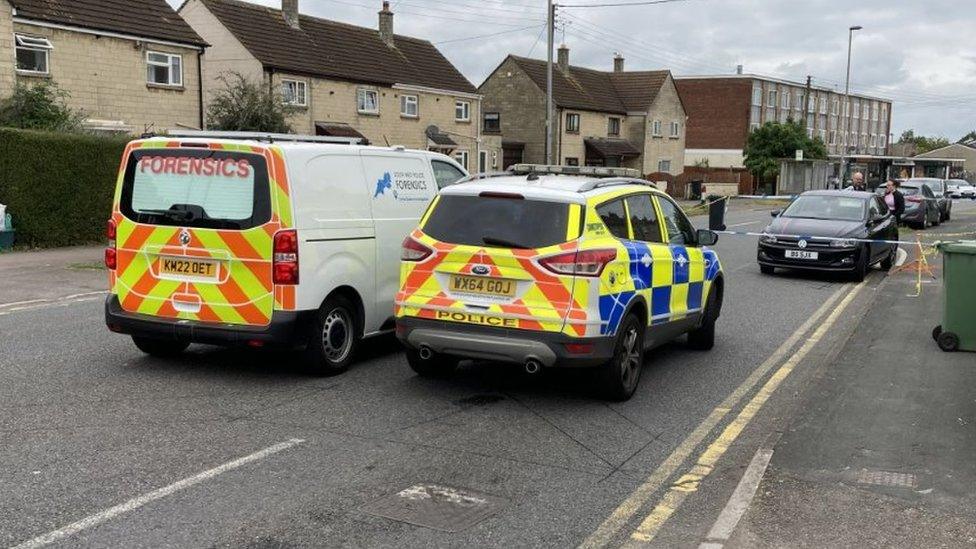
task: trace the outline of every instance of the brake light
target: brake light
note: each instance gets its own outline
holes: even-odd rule
[[[402,244],[401,255],[401,260],[404,261],[417,262],[422,261],[430,256],[434,251],[416,240],[409,236],[404,239]]]
[[[106,228],[106,236],[108,240],[108,244],[104,252],[104,262],[107,269],[111,270],[115,270],[117,266],[117,249],[116,245],[117,227],[116,221],[111,219],[107,221]]]
[[[609,248],[604,250],[586,250],[561,254],[540,259],[539,263],[545,268],[557,274],[595,277],[600,275],[608,263],[616,259],[617,251]]]
[[[299,243],[296,229],[278,231],[274,236],[273,245],[273,280],[274,284],[294,285],[299,283]]]
[[[510,199],[523,200],[524,196],[518,193],[500,192],[486,191],[480,193],[478,197],[491,198]]]

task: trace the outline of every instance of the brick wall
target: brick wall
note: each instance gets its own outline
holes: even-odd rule
[[[576,158],[580,166],[585,164],[586,153],[584,139],[589,138],[608,138],[608,119],[612,116],[624,119],[626,115],[609,113],[584,111],[571,109],[558,109],[559,117],[555,124],[558,131],[556,149],[559,156],[553,160],[566,165],[566,158]],[[567,114],[578,114],[580,119],[579,131],[574,133],[567,131]],[[621,138],[625,131],[621,126]]]
[[[499,112],[501,116],[501,134],[506,139],[525,143],[523,161],[530,163],[543,163],[545,159],[545,122],[546,96],[512,60],[506,59],[478,89],[483,96],[483,111],[488,112]]]
[[[88,118],[122,121],[137,133],[149,126],[162,130],[179,126],[199,128],[199,87],[197,51],[191,48],[173,47],[57,29],[14,23],[13,31],[48,38],[54,46],[49,63],[50,75],[45,77],[17,74],[16,81],[29,84],[48,77],[70,94],[67,102],[72,108],[84,110]],[[183,73],[183,87],[168,88],[147,84],[146,54],[148,50],[182,55]]]
[[[11,92],[14,85],[14,59],[15,61],[12,15],[12,8],[6,0],[0,0],[0,97],[7,97]]]
[[[675,81],[688,115],[686,143],[688,149],[744,149],[749,130],[749,122],[752,81],[747,79],[681,79]]]

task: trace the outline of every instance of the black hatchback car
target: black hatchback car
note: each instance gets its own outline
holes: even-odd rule
[[[855,280],[863,280],[872,264],[880,264],[883,270],[891,269],[896,256],[897,244],[881,242],[898,240],[898,230],[894,218],[881,198],[869,192],[839,191],[810,191],[797,196],[782,212],[772,211],[774,219],[759,240],[757,258],[763,274],[773,274],[777,268],[849,272]]]

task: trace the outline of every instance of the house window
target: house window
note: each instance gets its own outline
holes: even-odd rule
[[[751,107],[750,119],[752,123],[759,124],[761,117],[761,107],[757,106]]]
[[[880,141],[879,143],[879,147],[883,149],[886,148],[887,144],[887,135],[882,133],[879,137]]]
[[[652,123],[652,136],[659,137],[662,135],[662,124],[660,120],[654,120]]]
[[[182,56],[178,55],[158,52],[147,51],[147,82],[152,84],[174,86],[182,86],[183,82],[182,67]]]
[[[887,105],[882,103],[881,108],[881,120],[883,121],[887,121]]]
[[[750,125],[750,131],[754,131],[758,129],[760,126],[761,125],[757,122],[752,122]]]
[[[614,117],[608,117],[608,136],[620,136],[620,118]]]
[[[401,95],[400,112],[401,116],[415,118],[419,116],[419,103],[418,96],[414,95]]]
[[[484,114],[484,132],[501,132],[500,123],[500,113],[496,112],[489,112]]]
[[[49,63],[50,51],[53,50],[53,46],[49,40],[45,38],[22,35],[15,35],[16,45],[16,69],[19,71],[40,74],[49,74]]]
[[[465,169],[468,170],[468,164],[469,154],[467,150],[459,150],[454,152],[454,156],[455,160]]]
[[[823,96],[821,96],[819,100],[819,107],[820,114],[827,114],[827,98]]]
[[[831,130],[829,134],[829,144],[833,146],[834,145],[836,144],[836,137],[837,133],[836,130]]]
[[[678,122],[672,121],[670,124],[670,137],[676,139],[680,137],[680,126]]]
[[[357,93],[357,109],[359,113],[370,114],[379,114],[379,96],[378,91],[367,89],[359,89]]]
[[[304,81],[282,79],[282,98],[284,103],[290,105],[303,107],[307,106],[307,83]]]
[[[850,131],[849,145],[853,147],[856,147],[858,143],[857,138],[857,133],[852,131],[851,133]]]
[[[839,114],[840,106],[840,100],[836,98],[832,100],[831,109],[831,113],[834,117],[835,116]]]
[[[877,147],[877,135],[875,134],[871,134],[870,139],[870,146],[873,147]]]
[[[782,97],[781,108],[787,110],[791,109],[791,95],[788,91],[784,91]]]
[[[796,102],[793,108],[797,111],[802,111],[804,107],[805,94],[802,92],[796,92]]]
[[[566,158],[565,159],[565,165],[568,166],[579,166],[579,159],[576,157],[568,157]]]
[[[780,123],[784,123],[788,120],[789,112],[785,110],[781,110],[779,113],[778,120]]]
[[[860,103],[858,100],[854,100],[853,105],[853,118],[857,119],[860,118]]]
[[[808,138],[812,139],[814,136],[814,129],[812,126],[808,126],[806,130]]]
[[[671,160],[660,160],[658,164],[658,172],[669,173],[671,169]]]
[[[863,106],[862,112],[863,116],[863,120],[867,121],[870,117],[870,105],[866,103]]]
[[[455,117],[456,121],[470,121],[470,102],[466,101],[455,101]]]
[[[822,128],[818,130],[820,140],[823,142],[826,142],[827,136],[827,130]]]
[[[566,113],[566,133],[578,133],[580,129],[580,115],[577,113]]]
[[[481,150],[479,153],[479,173],[484,173],[488,172],[489,168],[489,151]]]
[[[772,89],[768,91],[768,97],[767,106],[771,107],[775,107],[777,104],[777,90]]]
[[[811,93],[809,97],[809,103],[807,109],[808,113],[814,113],[816,110],[817,102],[817,98],[815,94]]]
[[[762,89],[761,84],[755,83],[753,88],[752,105],[757,106],[762,106]]]

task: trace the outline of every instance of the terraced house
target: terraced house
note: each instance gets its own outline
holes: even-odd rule
[[[44,81],[52,81],[69,94],[68,105],[85,112],[90,129],[139,134],[147,130],[163,130],[175,127],[201,128],[202,110],[199,61],[206,44],[164,0],[0,0],[0,97],[10,96],[16,84],[30,85]]]
[[[554,127],[555,141],[552,159],[564,165],[624,166],[638,169],[644,174],[678,175],[684,170],[685,111],[670,71],[625,71],[623,57],[614,57],[612,71],[601,71],[569,65],[569,48],[564,45],[558,49],[557,62],[553,72]],[[478,89],[484,97],[483,131],[503,136],[504,166],[519,162],[545,162],[546,61],[508,55]]]
[[[178,12],[210,44],[203,67],[206,94],[217,88],[221,77],[234,72],[267,85],[298,111],[290,121],[294,132],[349,137],[361,137],[376,145],[401,145],[411,148],[436,150],[452,155],[470,170],[491,170],[500,152],[500,138],[481,138],[479,123],[482,102],[473,85],[428,41],[393,33],[393,14],[387,2],[382,2],[376,30],[300,14],[298,0],[282,0],[281,10],[236,0],[188,0]]]

